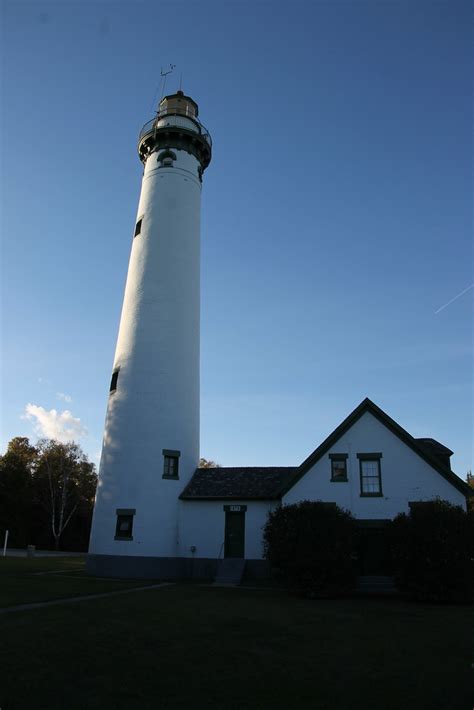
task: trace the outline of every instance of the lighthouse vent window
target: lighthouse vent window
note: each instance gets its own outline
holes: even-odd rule
[[[163,452],[164,459],[163,478],[179,479],[178,473],[180,452],[175,450],[170,450],[164,449]]]
[[[173,167],[174,161],[176,161],[176,155],[173,151],[165,150],[158,155],[158,159],[159,168],[169,167]]]

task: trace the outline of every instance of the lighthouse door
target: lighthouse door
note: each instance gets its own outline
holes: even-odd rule
[[[246,506],[233,506],[225,506],[225,533],[224,554],[225,558],[244,558],[245,554],[245,510]]]

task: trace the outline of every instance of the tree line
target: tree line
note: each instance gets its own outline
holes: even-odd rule
[[[65,444],[52,439],[41,439],[34,445],[25,437],[15,437],[9,442],[6,453],[0,456],[0,534],[2,543],[5,530],[9,530],[9,547],[23,547],[32,544],[44,549],[50,548],[83,551],[87,551],[97,480],[95,465],[90,462],[78,444],[71,442]]]

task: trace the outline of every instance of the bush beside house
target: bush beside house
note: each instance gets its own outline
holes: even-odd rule
[[[356,577],[356,522],[352,515],[334,504],[317,501],[303,501],[296,504],[282,506],[270,513],[264,529],[264,546],[265,554],[276,574],[286,581],[292,589],[309,596],[336,596],[348,593],[354,588]]]
[[[400,514],[391,523],[388,529],[396,584],[401,592],[410,598],[422,601],[445,602],[466,602],[474,600],[474,513],[466,513],[462,508],[441,500],[412,504],[409,514]]]

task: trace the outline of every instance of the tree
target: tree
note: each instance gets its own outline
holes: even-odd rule
[[[220,464],[217,463],[212,460],[208,460],[204,458],[200,458],[199,463],[199,468],[221,468]]]
[[[37,444],[38,454],[36,468],[34,474],[34,485],[35,497],[51,530],[54,539],[55,549],[59,549],[61,536],[73,517],[81,507],[86,506],[92,508],[97,482],[97,477],[94,464],[89,462],[79,445],[72,442],[64,444],[54,440],[41,439]]]
[[[474,514],[474,476],[471,471],[467,472],[466,480],[469,486],[473,489],[472,492],[471,496],[467,499],[467,509]]]
[[[37,449],[29,443],[29,439],[25,437],[15,437],[9,442],[6,453],[0,457],[0,528],[2,532],[8,529],[10,534],[10,544],[24,547],[29,541],[31,517],[33,502],[32,476],[37,456]]]

